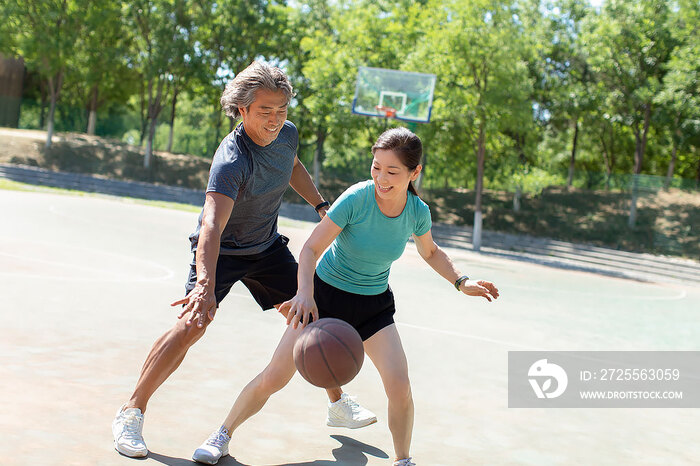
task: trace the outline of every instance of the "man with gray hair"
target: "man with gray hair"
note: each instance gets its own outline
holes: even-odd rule
[[[289,185],[323,217],[329,205],[320,195],[307,171],[296,155],[299,135],[294,124],[286,120],[288,106],[294,94],[288,78],[281,69],[258,62],[254,62],[227,84],[221,99],[222,108],[229,117],[242,119],[242,123],[223,139],[214,156],[211,166],[205,201],[195,232],[190,235],[193,257],[186,286],[186,296],[171,305],[183,307],[174,326],[156,341],[147,357],[132,396],[118,411],[112,425],[115,449],[123,454],[132,457],[146,457],[148,450],[142,436],[143,417],[148,401],[159,386],[177,369],[191,346],[202,337],[208,324],[213,320],[219,304],[229,292],[233,284],[240,280],[263,310],[277,308],[296,294],[297,262],[287,247],[288,239],[277,232],[277,219],[284,192]],[[331,426],[357,428],[376,422],[376,417],[338,388],[328,390],[329,402],[327,424]]]

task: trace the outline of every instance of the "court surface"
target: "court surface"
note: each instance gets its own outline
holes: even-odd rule
[[[0,465],[70,465],[189,464],[192,451],[221,423],[241,388],[265,366],[284,329],[284,319],[274,311],[261,312],[243,286],[235,285],[203,339],[192,348],[181,367],[156,393],[147,410],[144,435],[152,454],[145,461],[122,457],[113,449],[110,425],[115,412],[131,393],[144,358],[155,339],[173,324],[177,312],[168,304],[181,296],[190,258],[188,236],[195,226],[197,214],[159,208],[113,199],[0,190],[0,287],[2,324],[0,379]],[[398,327],[408,356],[416,413],[412,453],[419,466],[483,464],[596,464],[692,464],[700,458],[700,410],[686,409],[511,409],[507,407],[507,351],[520,350],[700,350],[699,288],[629,281],[482,256],[467,251],[447,250],[467,275],[494,281],[503,295],[495,304],[459,294],[424,263],[410,243],[402,258],[393,266],[390,282],[396,296]],[[378,374],[367,357],[360,375],[345,388],[379,416],[379,423],[357,431],[325,427],[326,395],[296,374],[289,386],[272,397],[266,407],[234,434],[230,456],[221,465],[390,465],[393,449],[387,424],[386,401]],[[280,231],[291,238],[290,248],[297,255],[313,225],[281,219]]]

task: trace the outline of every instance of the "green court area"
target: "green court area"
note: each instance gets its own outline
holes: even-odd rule
[[[112,447],[110,420],[132,390],[142,362],[155,339],[171,326],[177,314],[168,304],[182,295],[190,258],[188,236],[196,225],[197,213],[102,197],[61,195],[51,192],[0,190],[0,206],[4,227],[0,236],[0,268],[4,330],[0,350],[5,357],[0,369],[4,396],[0,413],[0,461],[3,465],[142,464],[187,465],[194,449],[220,424],[241,388],[266,365],[284,329],[284,320],[274,312],[261,312],[242,284],[234,286],[204,338],[194,346],[177,372],[157,391],[147,411],[144,435],[152,454],[143,462],[119,456]],[[464,297],[432,271],[410,244],[393,267],[390,282],[397,300],[397,323],[408,358],[416,415],[412,453],[419,465],[512,464],[546,465],[591,464],[695,464],[700,456],[700,411],[689,409],[508,409],[507,376],[508,350],[700,350],[700,319],[697,313],[700,288],[631,281],[545,267],[452,249],[448,252],[466,274],[495,282],[502,295],[495,303]],[[367,358],[361,372],[345,389],[380,417],[376,424],[356,431],[325,427],[326,398],[323,392],[297,376],[257,415],[235,433],[225,465],[270,466],[388,465],[393,450],[386,417],[386,398],[377,372]],[[314,224],[281,219],[280,231],[291,238],[291,251],[297,255]]]

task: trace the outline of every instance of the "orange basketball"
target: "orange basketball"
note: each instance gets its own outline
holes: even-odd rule
[[[339,319],[331,318],[322,318],[306,326],[300,335],[294,346],[294,359],[297,370],[307,381],[316,386],[324,388],[339,387],[351,381],[358,374],[364,359],[364,351],[361,337],[351,325]]]

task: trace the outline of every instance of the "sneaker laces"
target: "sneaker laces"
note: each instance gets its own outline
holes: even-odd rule
[[[221,429],[211,434],[205,443],[206,445],[213,446],[221,450],[225,444],[230,440],[230,438],[227,433],[226,429],[221,428]]]
[[[412,462],[412,458],[410,457],[408,458],[396,461],[393,464],[393,466],[416,466],[416,464]]]
[[[126,414],[122,414],[123,426],[121,436],[128,440],[135,440],[142,441],[142,436],[140,430],[143,418],[139,416],[133,412]]]
[[[345,395],[341,397],[341,401],[346,405],[350,407],[353,413],[358,413],[362,411],[364,409],[359,404],[357,401],[357,396]]]

